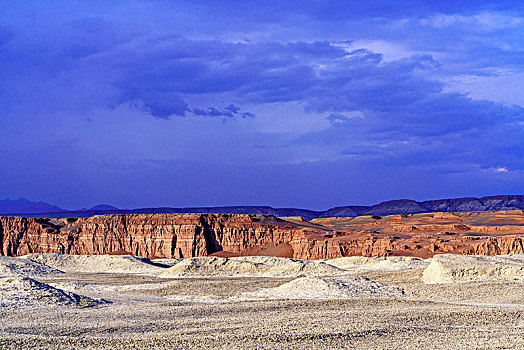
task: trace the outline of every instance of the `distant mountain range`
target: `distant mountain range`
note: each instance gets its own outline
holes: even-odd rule
[[[86,217],[95,215],[114,214],[149,214],[172,213],[220,213],[243,214],[261,214],[279,216],[300,216],[308,220],[323,217],[350,217],[368,215],[383,216],[397,214],[408,214],[428,212],[498,211],[503,210],[524,210],[524,195],[500,195],[478,198],[473,197],[422,201],[422,202],[406,199],[386,201],[372,206],[348,206],[336,207],[323,211],[317,211],[295,208],[275,208],[268,206],[236,206],[214,207],[172,208],[167,207],[131,209],[121,209],[105,204],[98,205],[88,209],[66,210],[44,202],[33,202],[26,199],[10,200],[0,200],[0,215],[9,215],[39,217]]]
[[[64,211],[64,209],[52,205],[44,202],[36,202],[30,201],[26,199],[21,199],[13,200],[7,199],[5,200],[0,200],[0,214],[2,215],[6,214],[27,213],[40,213],[53,212]]]

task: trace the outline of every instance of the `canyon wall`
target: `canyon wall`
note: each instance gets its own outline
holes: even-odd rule
[[[515,231],[515,225],[510,225],[512,230],[504,230],[501,225],[488,227],[487,232],[472,234],[470,227],[465,225],[436,224],[432,225],[408,225],[388,224],[385,218],[378,227],[375,218],[344,230],[331,225],[329,221],[312,223],[295,218],[281,219],[265,215],[213,214],[155,214],[151,215],[107,215],[82,218],[46,219],[19,217],[0,217],[0,255],[17,256],[34,253],[91,254],[130,254],[154,258],[183,258],[224,253],[240,255],[263,251],[264,247],[290,246],[285,256],[302,259],[321,259],[357,255],[372,256],[405,255],[427,257],[440,253],[479,254],[489,255],[519,253],[524,253],[524,235]],[[275,250],[267,249],[263,255],[280,255]],[[348,222],[354,222],[354,218],[347,218]],[[456,232],[448,232],[454,228]]]
[[[38,252],[72,254],[105,254],[118,252],[150,257],[184,258],[207,255],[221,251],[237,253],[249,248],[273,242],[290,242],[301,241],[305,230],[291,223],[268,216],[219,214],[157,214],[155,215],[118,215],[96,216],[85,218],[53,219],[44,219],[20,217],[0,217],[0,251],[2,255],[17,256]]]

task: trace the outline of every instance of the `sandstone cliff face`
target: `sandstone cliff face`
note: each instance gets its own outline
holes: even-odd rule
[[[292,223],[271,217],[254,215],[204,214],[160,214],[156,215],[113,215],[76,219],[40,219],[20,217],[0,217],[0,251],[2,255],[16,256],[39,252],[71,254],[105,254],[118,252],[150,257],[162,257],[183,258],[208,255],[223,250],[237,253],[249,248],[273,242],[288,242],[292,245],[303,236],[304,229]]]
[[[64,219],[45,219],[18,217],[0,217],[0,255],[17,256],[33,253],[92,254],[131,254],[149,257],[183,258],[224,253],[240,255],[255,251],[263,252],[266,247],[274,247],[283,244],[291,248],[286,250],[285,256],[302,259],[319,259],[358,255],[371,256],[404,255],[427,257],[441,253],[476,254],[491,255],[517,253],[524,253],[524,215],[520,212],[500,212],[495,214],[483,213],[481,217],[470,214],[430,214],[398,215],[382,218],[372,217],[321,219],[312,223],[291,218],[284,220],[264,215],[202,214],[111,215]],[[273,255],[270,248],[265,254]]]

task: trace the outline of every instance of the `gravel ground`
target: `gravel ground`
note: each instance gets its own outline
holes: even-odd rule
[[[422,270],[403,271],[373,271],[360,274],[375,281],[402,288],[405,294],[398,298],[381,298],[365,296],[348,299],[313,300],[263,300],[232,302],[170,302],[165,295],[207,295],[224,298],[263,288],[274,288],[293,279],[287,278],[218,278],[161,279],[156,277],[118,274],[64,274],[56,277],[37,280],[47,283],[81,282],[100,287],[74,291],[82,295],[106,298],[114,303],[88,308],[57,306],[30,308],[0,308],[0,349],[183,349],[208,348],[231,349],[323,349],[346,348],[373,349],[524,349],[524,283],[516,282],[425,284],[420,280]],[[113,286],[126,285],[126,290],[103,290],[104,286]],[[142,287],[133,290],[134,284]]]

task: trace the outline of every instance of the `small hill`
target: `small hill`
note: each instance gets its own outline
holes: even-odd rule
[[[401,289],[376,282],[364,277],[357,277],[346,276],[342,277],[331,278],[319,277],[301,277],[283,284],[280,287],[263,289],[252,293],[245,293],[252,297],[271,298],[298,299],[334,299],[358,297],[364,296],[387,297],[400,297],[403,293]]]
[[[484,256],[478,255],[474,256],[447,254],[433,256],[428,267],[424,270],[422,278],[425,283],[441,283],[462,282],[485,281],[524,281],[524,254],[489,256]]]
[[[20,199],[14,200],[7,199],[3,200],[0,200],[0,215],[19,214],[31,214],[35,213],[56,212],[63,212],[65,209],[43,202],[35,202],[25,199]]]
[[[347,272],[336,267],[323,262],[312,261],[283,258],[258,256],[251,256],[249,257],[234,257],[230,258],[212,257],[201,257],[184,259],[163,271],[160,276],[165,277],[190,277],[194,276],[229,277],[295,277],[301,275],[318,275],[322,276],[333,275],[340,275]]]
[[[160,272],[164,269],[152,263],[149,259],[128,255],[66,255],[51,253],[37,253],[24,256],[20,258],[44,264],[60,270],[66,272],[74,273],[78,272],[115,273],[148,274],[155,274]]]
[[[5,276],[13,276],[32,277],[36,278],[49,275],[63,274],[63,271],[62,271],[39,262],[30,260],[4,256],[0,256],[0,277]]]
[[[107,303],[107,301],[100,299],[95,299],[62,290],[26,277],[4,277],[0,279],[0,308],[46,307],[66,306],[89,307]]]
[[[118,208],[110,205],[104,204],[100,204],[93,207],[87,210],[92,211],[106,211],[117,210],[121,210]]]

